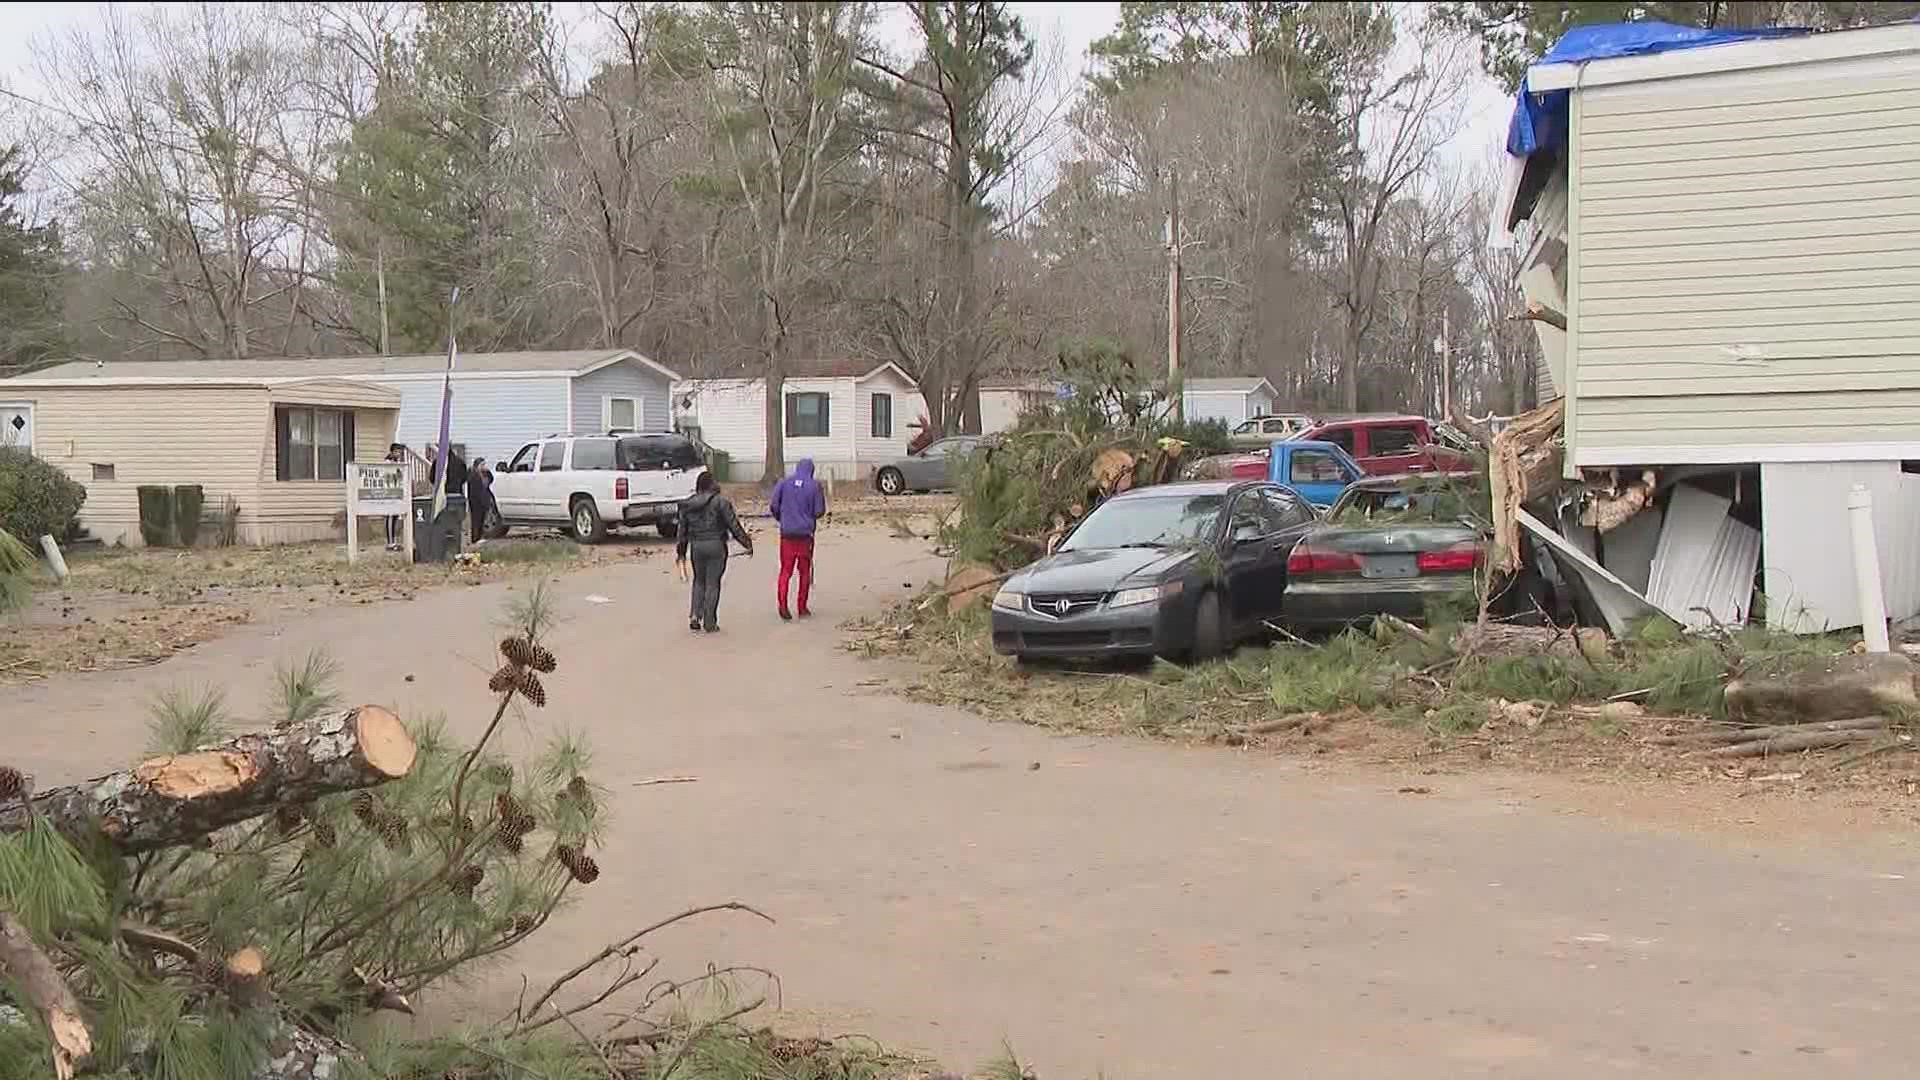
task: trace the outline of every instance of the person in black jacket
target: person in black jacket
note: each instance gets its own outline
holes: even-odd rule
[[[741,525],[732,503],[721,494],[711,473],[702,472],[696,482],[694,494],[679,505],[676,550],[677,561],[684,564],[691,554],[691,603],[689,630],[696,632],[714,632],[718,630],[717,617],[723,576],[726,568],[729,537],[737,541],[750,557],[753,553],[753,539]]]

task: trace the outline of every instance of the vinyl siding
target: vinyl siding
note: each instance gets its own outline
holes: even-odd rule
[[[1920,113],[1920,62],[1911,54],[1591,88],[1574,93],[1569,434],[1572,465],[1619,464],[1641,446],[1699,461],[1753,461],[1752,447],[1806,446],[1810,460],[1832,455],[1835,444],[1920,443]]]
[[[606,401],[609,397],[630,397],[638,400],[640,413],[637,429],[647,431],[671,431],[669,385],[665,377],[631,358],[573,379],[572,430],[578,434],[607,430]]]
[[[275,425],[271,406],[267,408],[263,444],[258,457],[257,492],[251,512],[242,499],[243,536],[249,543],[282,543],[324,539],[344,539],[345,481],[279,481]],[[355,409],[354,461],[373,462],[383,459],[393,438],[397,412],[392,408]],[[285,404],[308,405],[304,393],[300,401]]]
[[[271,416],[266,389],[255,387],[194,387],[32,388],[17,386],[8,390],[9,398],[35,402],[36,454],[56,465],[88,490],[79,523],[103,543],[139,546],[137,486],[199,484],[204,487],[207,507],[214,508],[230,494],[241,503],[243,531],[258,513],[256,481],[263,445],[272,446]],[[113,465],[114,480],[94,481],[93,464]]]
[[[889,369],[851,387],[855,403],[853,436],[855,457],[842,479],[864,480],[872,475],[879,464],[904,456],[915,431],[909,426],[920,420],[927,412],[924,399],[918,391]],[[877,392],[892,395],[892,433],[887,438],[872,437],[872,399]]]
[[[1001,389],[988,389],[981,392],[982,433],[990,434],[1011,429],[1025,412],[1054,399],[1051,390]]]
[[[825,437],[787,437],[784,447],[785,460],[790,464],[805,456],[813,458],[820,476],[844,481],[869,476],[877,462],[904,454],[912,433],[907,427],[925,412],[923,397],[889,372],[862,383],[850,378],[785,380],[783,394],[822,392],[829,394],[829,434]],[[706,444],[729,453],[734,481],[759,479],[766,461],[764,429],[764,383],[760,380],[694,380],[675,385],[674,397],[691,396],[695,402],[689,414]],[[894,437],[876,440],[871,437],[871,393],[878,387],[894,394]]]
[[[510,455],[524,444],[548,434],[572,429],[567,400],[569,376],[564,373],[522,378],[462,378],[455,374],[449,441],[465,445],[469,459],[478,456],[493,462]],[[374,375],[356,380],[387,387],[400,393],[397,439],[420,452],[437,441],[441,410],[442,382],[436,378],[393,379]]]
[[[1250,408],[1250,395],[1244,392],[1210,392],[1184,391],[1182,404],[1184,416],[1188,421],[1223,420],[1230,424],[1237,423],[1255,414]]]
[[[1837,543],[1834,535],[1847,529],[1849,492],[1856,483],[1872,491],[1874,525],[1887,615],[1897,621],[1920,613],[1920,561],[1907,556],[1912,537],[1920,532],[1920,475],[1904,474],[1898,461],[1863,461],[1839,463],[1783,463],[1761,465],[1761,510],[1766,549],[1762,578],[1769,626],[1797,633],[1813,633],[1859,626],[1861,619],[1851,548],[1844,539]]]

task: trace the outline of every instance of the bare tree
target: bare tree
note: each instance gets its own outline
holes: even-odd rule
[[[301,256],[310,203],[294,163],[314,160],[317,130],[294,119],[296,52],[263,11],[240,6],[204,5],[180,10],[108,11],[97,28],[73,31],[39,52],[55,115],[66,122],[68,151],[54,172],[77,229],[74,236],[89,273],[87,294],[100,330],[122,348],[159,355],[248,356],[260,348],[282,349],[293,334],[271,335],[272,313],[300,314],[294,295],[299,274],[286,272]]]
[[[1457,133],[1468,78],[1467,51],[1461,40],[1421,14],[1403,16],[1408,39],[1394,50],[1394,21],[1378,17],[1371,4],[1327,5],[1319,16],[1335,23],[1327,36],[1340,43],[1344,71],[1335,84],[1337,132],[1341,143],[1342,177],[1332,188],[1333,230],[1339,261],[1329,286],[1343,323],[1339,404],[1351,411],[1360,405],[1359,377],[1367,338],[1377,317],[1381,292],[1381,239],[1390,211],[1418,179],[1430,172],[1440,148]],[[1402,57],[1409,66],[1395,78],[1385,75],[1390,61]]]
[[[712,116],[721,131],[724,163],[746,212],[760,319],[758,365],[765,387],[766,481],[777,481],[784,473],[784,382],[798,322],[825,260],[844,265],[845,247],[835,245],[834,227],[843,221],[847,205],[827,189],[833,175],[862,147],[855,126],[846,122],[852,96],[851,67],[872,13],[866,4],[838,2],[757,2],[708,4],[708,62],[715,76],[706,84]]]

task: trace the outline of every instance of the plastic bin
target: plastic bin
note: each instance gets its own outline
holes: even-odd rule
[[[465,537],[464,518],[466,501],[464,495],[448,495],[444,506],[437,518],[433,518],[433,498],[429,496],[416,497],[412,501],[415,549],[414,558],[415,563],[450,562],[462,550]]]
[[[730,456],[727,451],[716,449],[709,449],[707,457],[707,464],[709,472],[713,475],[716,482],[724,483],[730,481]]]

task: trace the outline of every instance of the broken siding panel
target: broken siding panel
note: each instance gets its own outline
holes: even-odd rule
[[[1579,224],[1573,272],[1571,463],[1614,463],[1635,446],[1697,449],[1694,460],[1750,460],[1741,447],[1915,441],[1911,390],[1920,389],[1920,316],[1912,306],[1920,281],[1920,74],[1910,55],[1596,88],[1576,92],[1574,216]]]

